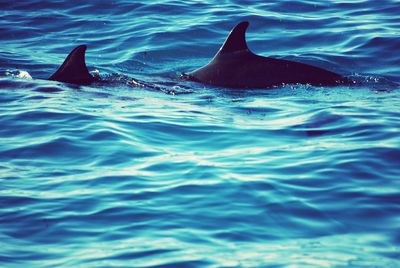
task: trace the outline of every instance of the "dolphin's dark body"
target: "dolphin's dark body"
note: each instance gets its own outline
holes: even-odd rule
[[[245,38],[245,32],[249,24],[248,22],[241,22],[233,29],[218,52],[209,64],[184,76],[191,80],[215,86],[234,88],[265,88],[287,84],[308,84],[320,86],[326,85],[328,86],[348,83],[347,79],[335,73],[320,68],[305,64],[286,60],[278,59],[256,55],[248,49]],[[100,80],[89,73],[85,61],[85,57],[86,45],[80,45],[71,51],[63,63],[54,74],[47,79],[56,81],[80,85],[87,85]]]
[[[47,79],[50,80],[68,83],[82,85],[87,85],[98,80],[90,74],[87,68],[85,61],[85,57],[86,45],[80,45],[72,50],[63,63],[54,74]]]
[[[67,83],[79,85],[87,85],[91,84],[95,82],[100,83],[106,83],[111,81],[106,80],[102,80],[100,77],[91,75],[86,65],[85,58],[86,45],[81,45],[74,48],[69,54],[62,64],[55,73],[47,79],[50,80]],[[127,85],[132,85],[136,87],[145,87],[169,93],[170,91],[159,86],[155,84],[152,84],[130,78],[126,80]]]
[[[233,88],[265,88],[287,84],[309,84],[319,86],[329,86],[347,83],[347,79],[335,73],[313,66],[297,62],[260,56],[251,52],[246,44],[245,33],[249,23],[247,22],[242,22],[235,26],[218,52],[214,57],[209,64],[188,74],[187,77],[191,80],[215,86]]]

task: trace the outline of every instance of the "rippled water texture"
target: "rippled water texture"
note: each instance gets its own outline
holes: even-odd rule
[[[202,1],[86,1],[0,1],[0,267],[400,267],[400,90],[400,1],[375,0],[357,1],[219,1],[212,4]],[[191,71],[207,63],[218,49],[233,26],[242,19],[251,22],[247,34],[249,46],[255,53],[313,64],[351,77],[355,82],[353,86],[337,87],[285,86],[267,90],[240,91],[211,87],[178,79],[179,73]],[[86,43],[88,67],[110,82],[89,86],[76,86],[43,80],[50,76],[74,47]],[[145,83],[141,86],[135,84],[136,79]]]

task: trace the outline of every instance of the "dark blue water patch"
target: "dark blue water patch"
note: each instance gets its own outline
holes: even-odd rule
[[[99,142],[107,140],[119,140],[121,137],[122,136],[118,133],[114,131],[110,130],[97,130],[96,132],[92,133],[90,133],[90,136],[86,137],[86,140],[95,142]]]
[[[6,159],[19,159],[23,158],[28,159],[39,157],[51,159],[69,159],[74,158],[73,156],[77,157],[76,152],[81,151],[82,153],[79,157],[83,157],[85,155],[90,156],[82,150],[82,147],[75,144],[70,140],[65,138],[61,138],[43,143],[31,144],[31,145],[13,149],[3,151],[1,158],[5,160]]]
[[[206,265],[210,264],[209,262],[201,260],[196,260],[198,261],[177,261],[164,264],[156,265],[152,265],[147,267],[164,268],[183,267],[193,268],[198,267],[203,267]]]
[[[1,77],[0,80],[0,90],[3,91],[18,93],[22,95],[19,89],[25,89],[29,90],[36,87],[37,86],[37,82],[30,81],[28,80],[24,80],[10,79],[10,77]],[[1,97],[5,97],[8,95],[5,95]],[[4,76],[6,75],[5,73]]]
[[[92,213],[94,210],[99,209],[98,205],[100,205],[98,200],[88,197],[82,196],[84,197],[66,199],[62,202],[62,206],[60,208],[60,213],[64,212],[68,215],[68,212],[80,211],[80,213]],[[81,181],[80,183],[81,183],[82,188],[90,186],[88,184]]]
[[[71,113],[66,113],[54,111],[26,111],[26,112],[18,114],[18,115],[11,117],[12,116],[6,117],[5,116],[4,121],[27,122],[42,122],[42,121],[55,123],[60,122],[64,120],[70,120],[76,122],[76,121],[85,120],[90,120],[88,116],[86,115],[82,115]]]
[[[3,227],[4,233],[12,237],[19,239],[28,239],[26,240],[34,239],[44,231],[48,226],[47,222],[46,224],[45,214],[40,212],[22,212],[15,213],[17,212],[2,212],[3,218],[0,220]]]
[[[398,260],[400,258],[400,254],[397,252],[382,252],[379,254],[386,258],[390,258],[394,260]]]
[[[25,206],[33,204],[41,200],[38,200],[40,199],[30,197],[26,197],[22,196],[23,197],[11,196],[2,196],[1,198],[1,202],[3,206],[9,208],[19,206]]]
[[[309,13],[307,12],[313,13],[321,11],[323,11],[330,5],[326,3],[310,2],[304,1],[300,3],[299,3],[295,1],[284,1],[280,3],[275,3],[275,7],[270,9],[277,12],[278,13],[285,13],[285,12],[297,14],[300,13]]]
[[[55,86],[53,87],[48,86],[45,86],[41,87],[35,88],[35,91],[42,93],[53,93],[62,92],[63,90],[64,89]]]
[[[293,127],[296,129],[300,127],[300,130],[306,131],[307,135],[312,137],[313,136],[319,136],[328,133],[335,135],[340,134],[346,131],[347,126],[351,125],[350,121],[349,123],[350,118],[328,112],[323,110],[314,114],[303,124]]]
[[[172,249],[156,249],[154,250],[145,250],[138,252],[123,253],[109,258],[104,258],[104,260],[110,259],[123,260],[133,260],[141,258],[147,258],[152,256],[157,255],[167,254],[175,251]]]
[[[1,256],[0,257],[0,263],[2,263],[7,266],[10,265],[21,265],[26,261],[39,261],[44,259],[48,259],[57,258],[53,254],[33,252],[32,251],[17,249],[19,250],[14,250],[7,252],[7,255]],[[12,257],[9,256],[14,256]]]

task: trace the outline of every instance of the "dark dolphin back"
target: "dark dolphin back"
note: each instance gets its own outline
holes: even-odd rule
[[[251,52],[247,46],[245,34],[249,24],[246,20],[236,25],[232,30],[219,50],[210,63],[188,74],[188,78],[194,81],[212,85],[233,88],[265,88],[287,84],[310,84],[319,86],[326,85],[335,85],[348,83],[348,80],[340,75],[318,67],[293,61],[279,59],[257,55]]]
[[[249,25],[249,22],[245,21],[243,21],[235,26],[231,32],[228,36],[224,43],[221,47],[219,51],[216,56],[225,54],[229,53],[233,53],[241,51],[247,51],[249,50],[246,42],[245,32]]]
[[[82,85],[86,85],[91,83],[95,81],[95,79],[89,72],[86,65],[85,61],[85,57],[86,45],[80,45],[71,51],[63,63],[53,75],[49,77],[48,81],[49,80],[75,84]]]

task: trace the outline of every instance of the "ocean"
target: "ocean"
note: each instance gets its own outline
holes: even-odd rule
[[[197,0],[115,1],[0,0],[0,267],[293,267],[400,267],[400,0],[338,0],[314,1],[302,0],[256,1],[240,0],[206,1]],[[355,84],[332,87],[319,87],[308,85],[285,85],[268,89],[242,90],[215,87],[180,79],[180,75],[197,69],[210,61],[235,25],[245,20],[250,22],[247,37],[249,48],[257,54],[307,63],[350,77]],[[89,70],[109,82],[80,86],[46,80],[61,64],[71,50],[81,44],[87,45],[86,60]]]

